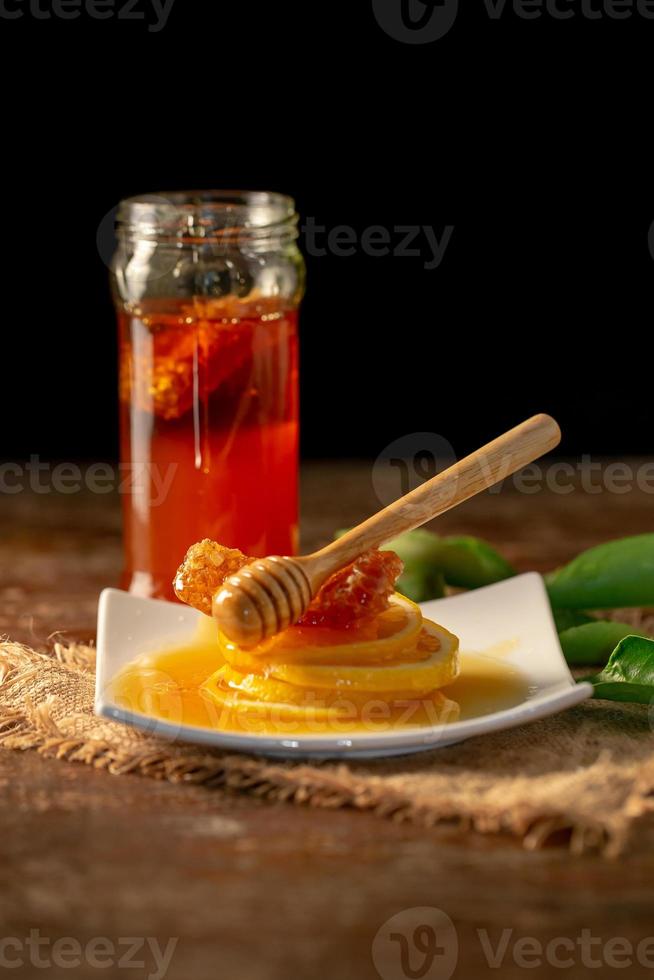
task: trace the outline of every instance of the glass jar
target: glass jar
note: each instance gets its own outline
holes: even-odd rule
[[[123,586],[140,595],[173,598],[172,578],[188,547],[205,536],[254,556],[296,553],[298,541],[298,402],[297,317],[304,286],[304,262],[296,244],[298,220],[293,200],[278,193],[203,191],[131,198],[120,203],[117,222],[118,246],[112,265],[112,282],[119,324],[121,447],[125,557]]]

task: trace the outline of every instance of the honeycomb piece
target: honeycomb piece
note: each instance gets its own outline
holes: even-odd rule
[[[304,626],[320,626],[336,629],[345,629],[365,625],[389,607],[389,599],[395,589],[395,583],[403,568],[402,560],[393,552],[372,549],[332,575],[322,587],[298,623]],[[173,583],[174,590],[179,599],[206,614],[211,615],[213,597],[226,579],[252,560],[237,549],[229,549],[208,538],[191,546],[178,570]]]
[[[322,587],[299,622],[302,625],[324,626],[339,629],[355,627],[371,620],[389,607],[388,599],[395,590],[395,583],[403,569],[403,561],[393,552],[373,549],[363,554],[352,563],[332,575]]]
[[[239,550],[225,547],[209,539],[204,539],[190,547],[182,563],[178,568],[173,584],[174,591],[180,600],[208,615],[212,615],[212,598],[226,579],[237,572],[251,560]]]

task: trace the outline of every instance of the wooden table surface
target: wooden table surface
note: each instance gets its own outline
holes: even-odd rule
[[[73,936],[82,943],[108,936],[125,955],[124,937],[178,939],[166,976],[175,980],[286,980],[311,977],[362,980],[379,976],[370,957],[374,936],[391,915],[420,906],[437,907],[451,918],[460,944],[455,977],[608,976],[618,967],[598,966],[607,948],[619,963],[621,946],[604,946],[621,936],[635,945],[653,934],[652,901],[653,860],[649,834],[638,851],[613,862],[594,856],[572,857],[560,846],[529,854],[510,838],[473,835],[451,825],[429,830],[379,819],[365,812],[310,810],[220,791],[158,783],[136,777],[112,777],[86,767],[42,759],[35,754],[0,751],[0,958],[23,957],[13,976],[120,976],[123,971],[78,967],[37,970],[26,951],[4,951],[3,936],[23,942],[33,929],[51,940]],[[98,590],[115,583],[120,565],[119,508],[116,498],[89,494],[39,494],[26,490],[16,495],[0,494],[0,633],[38,646],[56,629],[83,640],[93,636]],[[474,532],[496,544],[520,569],[548,569],[599,540],[650,529],[654,497],[644,488],[623,493],[543,490],[528,495],[509,488],[475,499],[440,520],[448,533]],[[369,463],[323,463],[306,466],[303,479],[303,543],[306,550],[326,541],[334,528],[357,521],[380,505],[373,491]],[[527,943],[527,970],[514,943],[527,937],[576,945],[574,954],[557,945],[541,958]],[[413,975],[447,980],[447,958],[436,957],[429,972],[420,973],[420,959],[413,960]],[[507,952],[499,970],[486,961],[483,931],[493,949],[504,939]],[[627,971],[629,976],[652,976],[654,944],[648,965],[644,955]],[[401,980],[410,972],[386,966],[383,980]],[[158,975],[150,952],[141,971],[126,975]],[[573,957],[574,967],[556,967],[554,957]],[[406,912],[397,928],[408,930],[411,913]]]

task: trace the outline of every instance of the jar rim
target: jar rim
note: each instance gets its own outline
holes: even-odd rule
[[[193,238],[204,238],[216,235],[222,237],[234,234],[252,233],[256,236],[274,234],[296,224],[298,219],[293,198],[280,192],[249,190],[211,190],[174,191],[133,196],[122,200],[118,206],[117,223],[125,230],[147,237],[175,235]]]

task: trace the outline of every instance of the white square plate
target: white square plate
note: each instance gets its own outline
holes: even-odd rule
[[[288,758],[380,757],[405,754],[450,745],[473,736],[518,726],[563,710],[586,699],[592,692],[591,684],[574,682],[563,656],[551,614],[549,602],[541,576],[532,572],[477,590],[421,604],[424,614],[460,637],[461,652],[483,652],[504,647],[503,662],[521,671],[530,693],[518,706],[436,727],[404,727],[382,733],[354,732],[350,735],[303,735],[295,738],[258,734],[246,734],[175,724],[127,710],[112,701],[111,683],[117,672],[141,654],[184,644],[193,638],[201,614],[188,607],[175,603],[139,598],[115,589],[104,590],[100,598],[98,621],[98,656],[96,686],[96,712],[103,716],[167,738],[224,749]]]

